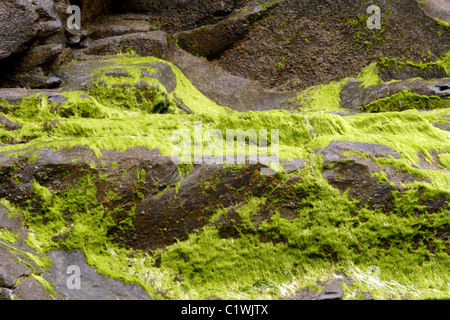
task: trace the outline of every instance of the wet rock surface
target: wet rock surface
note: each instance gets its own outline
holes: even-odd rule
[[[382,2],[383,29],[370,32],[366,27],[366,4],[344,1],[175,1],[131,0],[127,1],[5,0],[0,7],[0,176],[0,299],[133,300],[186,297],[196,290],[191,283],[209,282],[201,277],[211,268],[219,274],[222,267],[212,264],[237,241],[248,256],[261,247],[292,252],[285,273],[296,270],[303,259],[317,259],[338,265],[346,254],[335,239],[345,239],[353,257],[394,265],[399,252],[414,256],[413,267],[450,255],[450,231],[442,215],[449,209],[448,178],[450,167],[448,147],[450,80],[445,62],[450,34],[443,21],[450,21],[447,8],[436,0],[419,3],[413,0]],[[254,116],[257,126],[278,127],[291,136],[281,136],[283,156],[281,173],[267,176],[260,174],[269,167],[264,161],[239,165],[212,164],[206,161],[191,165],[178,165],[159,150],[136,145],[133,139],[148,139],[155,130],[190,128],[191,122],[202,120],[213,126],[244,124]],[[41,218],[41,229],[49,227],[62,195],[87,177],[90,185],[85,191],[87,197],[95,190],[95,200],[84,205],[84,213],[102,209],[107,239],[127,250],[141,250],[153,264],[132,284],[105,276],[90,252],[67,247],[67,239],[77,232],[73,213],[66,208],[61,217],[67,225],[53,232],[45,256],[34,247],[43,244],[33,228]],[[285,300],[340,300],[349,298],[342,283],[351,288],[354,280],[342,273],[281,298]],[[305,89],[322,83],[318,110],[297,110],[296,101]],[[69,4],[80,5],[83,13],[82,30],[69,30],[65,24]],[[203,234],[221,242],[207,249],[216,252],[205,263],[195,251]],[[405,113],[405,118],[420,127],[415,132],[424,147],[402,131],[402,114],[393,112],[420,108],[418,113]],[[276,289],[272,281],[255,277],[244,291]],[[361,122],[367,112],[384,113],[386,117],[379,126]],[[316,194],[333,198],[334,206],[342,206],[342,217],[334,218],[332,207],[322,208],[327,199],[315,198]],[[80,269],[80,289],[69,286],[70,266]],[[325,242],[314,229],[316,221],[327,223],[330,240]],[[388,227],[385,217],[404,219],[407,231]],[[174,282],[177,294],[166,292],[157,277]],[[373,299],[371,292],[365,289],[353,289],[353,298]],[[105,138],[114,140],[117,149],[101,147]],[[202,113],[208,98],[219,105]],[[119,129],[124,119],[132,119],[125,134]],[[365,79],[357,74],[374,62],[372,75],[365,69]],[[105,239],[102,249],[113,257],[121,253],[111,252]],[[164,59],[137,63],[140,56]],[[336,91],[332,81],[347,79]],[[168,118],[148,118],[144,126],[140,121],[151,114]],[[134,268],[131,253],[127,257],[128,270]],[[360,127],[373,125],[373,131],[363,131]],[[379,102],[390,104],[385,108],[373,105]],[[142,114],[146,102],[152,106]],[[346,232],[336,233],[343,224]],[[135,106],[125,103],[135,98]],[[236,120],[234,111],[243,112]],[[187,79],[180,82],[180,71]],[[45,191],[38,196],[36,187]],[[368,221],[373,227],[361,227]],[[336,108],[326,111],[335,102]]]

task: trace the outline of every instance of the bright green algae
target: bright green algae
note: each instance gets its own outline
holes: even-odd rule
[[[384,299],[391,295],[395,300],[406,294],[411,298],[450,298],[449,240],[443,240],[437,235],[449,225],[449,207],[431,215],[418,199],[450,198],[450,173],[443,171],[417,168],[420,151],[430,163],[434,161],[432,153],[441,152],[438,157],[442,168],[450,168],[450,133],[433,126],[434,122],[449,123],[450,108],[445,104],[431,111],[406,110],[401,112],[364,113],[343,117],[322,111],[342,111],[339,104],[340,89],[348,80],[310,90],[301,112],[274,111],[241,113],[219,106],[205,97],[171,64],[178,84],[174,92],[194,114],[186,114],[174,104],[173,95],[169,95],[167,104],[173,113],[161,114],[153,108],[166,98],[167,90],[153,79],[143,78],[138,73],[144,63],[163,62],[155,58],[124,58],[114,59],[131,77],[121,78],[107,78],[100,73],[96,83],[107,84],[84,92],[78,91],[62,93],[68,99],[58,107],[43,96],[24,99],[16,106],[3,103],[11,112],[6,116],[23,126],[21,130],[10,131],[0,128],[0,141],[30,141],[25,144],[4,146],[0,148],[12,156],[35,150],[35,155],[30,161],[39,161],[39,149],[43,147],[68,148],[78,145],[87,145],[100,157],[102,149],[124,150],[137,146],[160,149],[163,155],[170,156],[173,146],[170,136],[176,129],[185,129],[194,134],[195,122],[202,122],[202,130],[217,129],[224,133],[228,129],[279,129],[280,159],[300,158],[308,161],[308,165],[295,173],[280,172],[277,176],[279,184],[260,198],[249,196],[237,212],[242,222],[236,226],[240,237],[221,239],[218,227],[210,225],[190,235],[188,241],[180,241],[162,250],[143,252],[124,248],[109,231],[115,228],[132,228],[133,209],[125,220],[114,223],[114,214],[98,202],[96,182],[103,177],[87,174],[74,187],[54,193],[34,182],[35,199],[21,208],[8,204],[9,211],[20,210],[25,216],[29,231],[27,243],[42,253],[60,247],[67,249],[83,249],[89,262],[105,275],[141,285],[152,296],[165,299],[201,299],[212,296],[228,299],[269,299],[293,293],[298,288],[312,286],[316,280],[330,278],[336,271],[342,271],[355,280],[354,286],[345,286],[345,299],[359,298],[357,291],[370,291],[375,298]],[[395,193],[394,210],[390,213],[365,208],[357,210],[358,201],[350,199],[322,179],[322,157],[314,154],[314,150],[325,147],[333,140],[362,142],[386,145],[401,153],[400,159],[380,158],[373,161],[381,167],[390,166],[428,181],[403,186],[408,192]],[[296,194],[305,195],[295,207],[297,218],[285,220],[277,209],[272,216],[257,227],[251,221],[273,192],[294,175],[301,177],[277,201],[282,202]],[[159,86],[153,101],[146,101],[145,95],[137,97],[135,89],[111,87],[115,84],[134,83],[142,80]],[[359,79],[367,86],[380,83],[371,65],[360,74]],[[227,214],[227,208],[210,208],[216,213],[211,216],[211,223]],[[374,264],[380,268],[380,278],[370,275],[365,271]],[[375,177],[382,183],[390,183],[388,177],[379,173]],[[14,241],[15,235],[2,232],[2,240]],[[55,243],[52,237],[67,233],[64,240]],[[45,132],[45,123],[60,121]],[[261,234],[273,238],[273,242],[261,241]],[[189,165],[179,169],[189,174]],[[138,182],[145,172],[135,175]],[[204,190],[215,186],[209,181]]]

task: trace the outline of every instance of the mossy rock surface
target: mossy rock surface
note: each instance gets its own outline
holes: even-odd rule
[[[161,16],[172,16],[159,27],[130,25],[124,20],[142,21],[152,16],[121,15],[111,19],[121,19],[122,24],[102,38],[98,25],[88,29],[96,36],[91,47],[78,49],[61,70],[67,77],[59,89],[0,89],[0,299],[206,299],[212,297],[223,299],[448,299],[450,295],[450,130],[448,26],[425,15],[415,1],[390,1],[382,5],[384,31],[369,32],[365,27],[367,3],[306,1],[270,1],[266,2],[226,1],[217,12],[217,3],[192,2],[157,2]],[[280,161],[252,160],[250,150],[234,149],[239,140],[268,147],[257,150],[263,157],[270,147]],[[71,291],[67,284],[67,267],[77,265],[85,275],[81,291]],[[206,49],[207,60],[184,52],[167,32],[176,31],[188,50]],[[195,137],[203,142],[188,146],[184,164],[175,160],[173,150]],[[98,8],[117,9],[112,2],[85,1],[93,8],[90,19],[99,14]],[[211,49],[207,41],[231,30],[230,37]],[[126,8],[154,8],[156,2],[130,1]],[[408,8],[408,20],[393,13]],[[265,130],[269,134],[253,139],[251,133]],[[199,12],[186,14],[193,7],[204,5]],[[244,162],[222,163],[227,157]],[[234,136],[227,142],[228,130],[234,130]],[[411,24],[417,16],[421,25]]]

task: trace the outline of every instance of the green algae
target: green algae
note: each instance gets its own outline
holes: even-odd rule
[[[114,221],[114,212],[109,212],[97,199],[96,177],[89,175],[80,179],[73,188],[54,192],[33,182],[34,199],[21,209],[8,204],[8,210],[24,214],[29,229],[27,243],[41,253],[57,248],[84,250],[89,263],[101,273],[114,278],[141,285],[150,295],[162,299],[201,299],[212,296],[228,299],[270,299],[293,293],[296,289],[313,285],[316,279],[341,271],[357,280],[354,286],[345,288],[345,298],[354,299],[357,291],[371,291],[376,298],[385,299],[390,295],[397,300],[404,294],[412,298],[449,297],[449,240],[437,235],[449,222],[449,207],[431,215],[419,201],[426,199],[450,198],[450,173],[442,171],[418,168],[420,151],[432,163],[432,152],[444,152],[437,155],[441,165],[449,168],[450,133],[431,125],[449,113],[449,107],[425,111],[407,110],[400,112],[366,113],[342,117],[320,111],[341,111],[339,94],[348,79],[311,89],[300,99],[304,113],[292,113],[281,111],[239,113],[219,106],[199,93],[178,70],[173,69],[178,81],[176,94],[195,114],[161,114],[150,108],[139,108],[135,102],[108,99],[121,96],[110,88],[94,89],[87,94],[90,99],[78,97],[85,92],[63,93],[67,100],[57,107],[42,96],[25,99],[16,106],[6,105],[15,112],[10,118],[24,126],[16,132],[0,131],[5,140],[33,138],[26,145],[1,147],[1,151],[17,155],[44,147],[67,148],[78,145],[88,145],[100,158],[102,149],[124,150],[136,146],[159,149],[163,155],[170,156],[174,145],[169,138],[175,130],[184,129],[193,135],[196,129],[195,122],[202,122],[201,134],[215,128],[226,138],[226,130],[280,130],[279,147],[281,159],[299,158],[308,160],[308,166],[296,173],[301,179],[292,186],[294,194],[305,195],[295,206],[296,219],[286,220],[277,209],[258,226],[253,221],[277,187],[262,196],[246,198],[236,212],[242,224],[235,224],[239,234],[238,238],[221,238],[219,226],[209,225],[191,234],[188,240],[177,242],[163,250],[143,252],[122,247],[111,230],[133,228],[134,206],[124,220]],[[335,140],[361,142],[386,145],[401,153],[401,157],[371,158],[381,169],[388,166],[425,180],[402,186],[409,191],[394,193],[394,210],[388,214],[379,210],[357,209],[358,201],[352,200],[332,187],[322,177],[322,158],[313,152]],[[118,58],[117,63],[132,76],[105,80],[106,86],[142,80],[137,72],[143,63],[162,61],[152,58],[127,58]],[[380,83],[376,65],[369,65],[357,78],[366,87]],[[228,208],[218,207],[208,222],[215,223],[227,215]],[[373,265],[380,266],[381,277],[375,281],[364,270]],[[413,105],[416,100],[395,96],[381,103],[391,106],[400,98]],[[392,183],[383,171],[371,174],[381,183]],[[193,165],[180,165],[179,174],[184,177],[192,171]],[[49,133],[42,130],[46,121],[60,121]],[[145,179],[145,172],[137,171],[136,178],[138,184]],[[279,175],[280,183],[295,175]],[[111,190],[107,194],[113,201],[117,195]],[[156,267],[157,256],[162,260],[160,266]],[[261,235],[271,240],[261,242]],[[223,155],[228,151],[223,144]],[[270,136],[266,144],[271,145]]]

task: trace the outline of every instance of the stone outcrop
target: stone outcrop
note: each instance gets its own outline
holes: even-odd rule
[[[382,29],[369,31],[366,26],[366,3],[350,1],[142,0],[3,0],[0,9],[0,300],[64,299],[117,300],[179,299],[218,296],[222,298],[281,298],[285,300],[314,300],[371,299],[395,292],[397,298],[417,294],[440,298],[449,291],[444,285],[421,281],[432,276],[444,284],[450,257],[450,230],[448,226],[450,158],[448,109],[450,93],[448,12],[436,2],[392,1],[381,3]],[[224,164],[206,161],[178,164],[169,155],[175,144],[174,131],[198,135],[198,121],[218,141],[228,136],[227,129],[237,129],[229,145],[244,141],[254,145],[248,130],[279,130],[279,138],[258,136],[257,142],[279,147],[280,167],[277,173],[267,161]],[[78,5],[82,11],[82,30],[69,30],[66,24],[68,5]],[[74,266],[82,270],[79,290],[68,285],[69,269]],[[387,271],[375,281],[359,269],[369,264]],[[411,274],[417,274],[417,288],[390,284]],[[187,146],[189,156],[208,145],[204,135],[201,144]],[[326,275],[327,281],[308,281],[315,277]],[[218,153],[229,149],[219,145]]]

